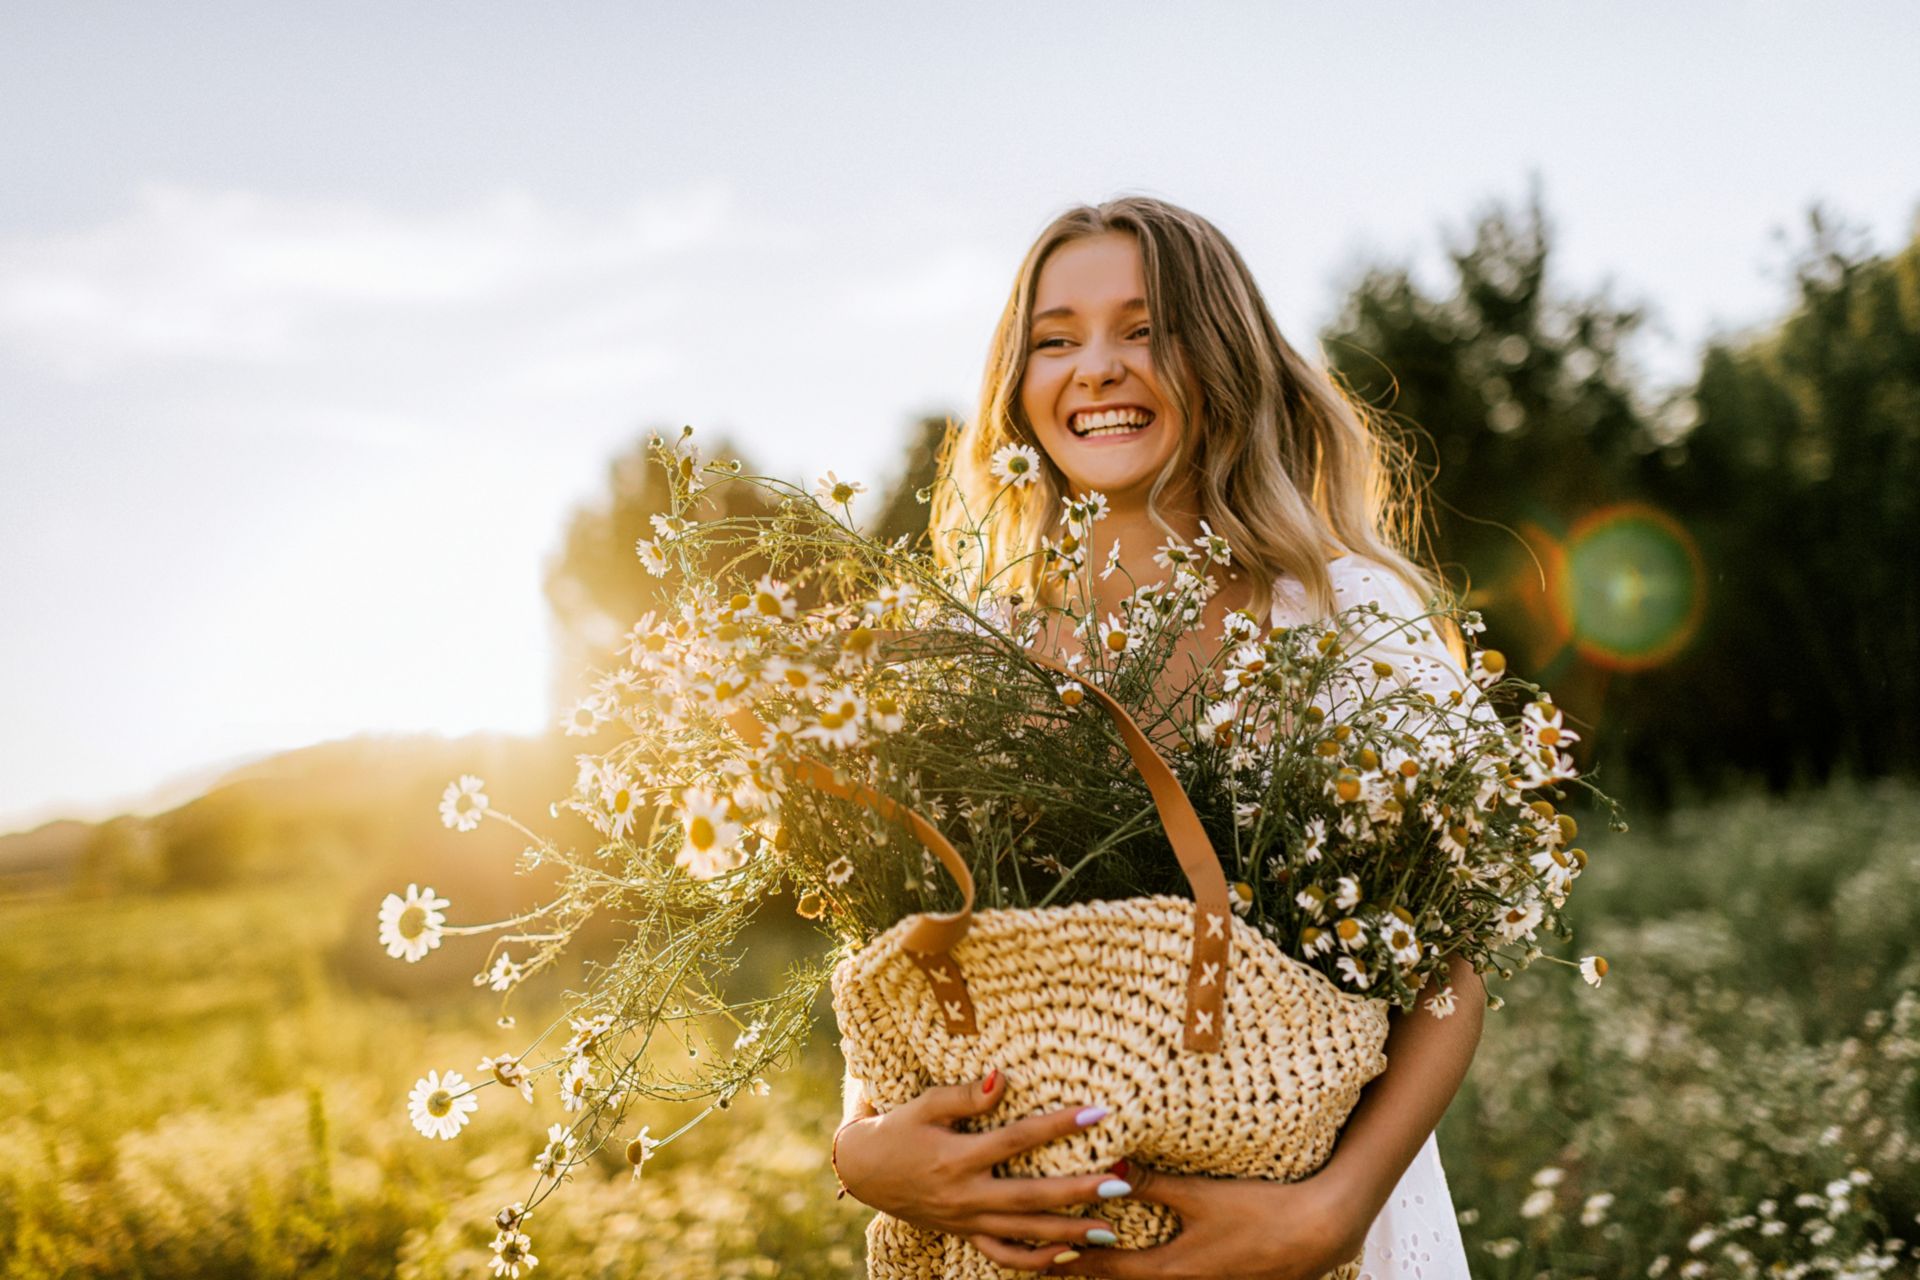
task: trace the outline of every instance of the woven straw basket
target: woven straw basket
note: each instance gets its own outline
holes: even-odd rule
[[[993,1128],[1036,1113],[1097,1103],[1114,1109],[1103,1123],[1023,1153],[998,1168],[1005,1176],[1076,1175],[1102,1171],[1121,1158],[1167,1172],[1297,1181],[1324,1164],[1363,1087],[1386,1068],[1387,1004],[1343,991],[1232,915],[1222,866],[1176,777],[1127,712],[1103,690],[1048,658],[1029,651],[1034,662],[1079,681],[1112,717],[1146,782],[1195,897],[1154,896],[1034,909],[972,911],[973,883],[966,863],[933,824],[857,783],[844,783],[819,766],[802,767],[803,781],[905,821],[961,885],[964,905],[956,913],[912,915],[840,963],[832,975],[833,999],[848,1068],[881,1113],[906,1103],[929,1087],[977,1079],[993,1066],[1005,1071],[1010,1085],[1000,1105],[971,1126]],[[882,1280],[982,1277],[1010,1280],[1029,1274],[998,1266],[961,1237],[926,1231],[882,1212],[867,1229],[869,1277]],[[1098,1207],[1126,1249],[1161,1244],[1178,1233],[1178,1218],[1163,1206],[1122,1199]],[[1325,1280],[1354,1280],[1358,1257],[1329,1273]]]

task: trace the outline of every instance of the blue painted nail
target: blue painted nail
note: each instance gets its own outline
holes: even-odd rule
[[[1096,1190],[1101,1198],[1115,1198],[1129,1195],[1132,1190],[1130,1183],[1119,1179],[1110,1179],[1101,1183]]]
[[[1117,1244],[1118,1237],[1114,1232],[1101,1228],[1096,1228],[1089,1231],[1086,1238],[1088,1243],[1098,1245],[1112,1245]]]
[[[1084,1127],[1089,1126],[1105,1118],[1111,1114],[1110,1108],[1103,1106],[1090,1106],[1079,1111],[1074,1118],[1077,1126]]]

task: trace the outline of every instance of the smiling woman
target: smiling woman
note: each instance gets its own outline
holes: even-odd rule
[[[997,586],[1058,608],[1072,585],[1083,608],[1066,607],[1083,641],[1140,586],[1166,580],[1177,569],[1205,573],[1202,614],[1170,657],[1162,679],[1200,670],[1231,607],[1287,625],[1325,616],[1367,594],[1391,614],[1415,617],[1438,592],[1435,576],[1400,549],[1418,534],[1418,504],[1392,439],[1283,339],[1241,257],[1211,222],[1160,200],[1129,198],[1071,209],[1050,223],[1024,258],[994,336],[978,416],[948,439],[931,519],[935,556]],[[1298,1182],[1174,1175],[1129,1160],[1075,1177],[1000,1177],[994,1168],[1015,1155],[1101,1122],[1130,1100],[1090,1097],[994,1127],[993,1114],[1019,1085],[997,1070],[970,1084],[939,1086],[882,1114],[852,1076],[834,1154],[845,1187],[859,1199],[923,1230],[958,1235],[1000,1267],[1082,1276],[1253,1276],[1266,1280],[1468,1280],[1469,1271],[1432,1131],[1463,1079],[1479,1040],[1485,990],[1472,966],[1455,954],[1443,990],[1390,1022],[1386,1070],[1367,1087],[1324,1165]],[[1111,1203],[1128,1197],[1172,1208],[1182,1225],[1172,1242],[1144,1250],[1117,1249]],[[1464,646],[1456,628],[1437,622],[1411,661],[1437,680],[1466,684]],[[1175,561],[1168,549],[1205,540],[1224,549],[1204,567]],[[1091,526],[1067,523],[1069,505],[1104,507],[1106,517]],[[1042,632],[1041,648],[1072,649],[1072,639]],[[1086,535],[1094,543],[1060,556],[1064,540]]]

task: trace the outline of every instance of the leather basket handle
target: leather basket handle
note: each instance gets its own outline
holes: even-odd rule
[[[1230,950],[1231,906],[1223,868],[1197,813],[1170,767],[1125,708],[1101,687],[1052,658],[1030,649],[1023,651],[1030,662],[1080,683],[1113,721],[1147,786],[1195,900],[1182,1036],[1183,1050],[1206,1053],[1219,1051],[1224,991]],[[920,913],[912,917],[902,945],[933,987],[950,1035],[977,1035],[973,1003],[952,953],[971,925],[975,885],[966,861],[932,822],[862,783],[842,779],[817,761],[801,760],[795,769],[799,780],[826,793],[865,806],[888,819],[903,820],[954,879],[962,894],[962,906],[950,913]],[[764,729],[749,710],[739,709],[725,716],[745,743],[757,749],[764,740]],[[877,629],[873,634],[878,651],[905,646],[932,633]],[[917,655],[903,651],[884,660],[901,662]]]

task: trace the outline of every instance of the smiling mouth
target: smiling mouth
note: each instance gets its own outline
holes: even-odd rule
[[[1144,429],[1154,421],[1155,416],[1151,411],[1135,406],[1126,406],[1117,408],[1076,412],[1068,418],[1067,427],[1078,438],[1099,438],[1134,434]]]

